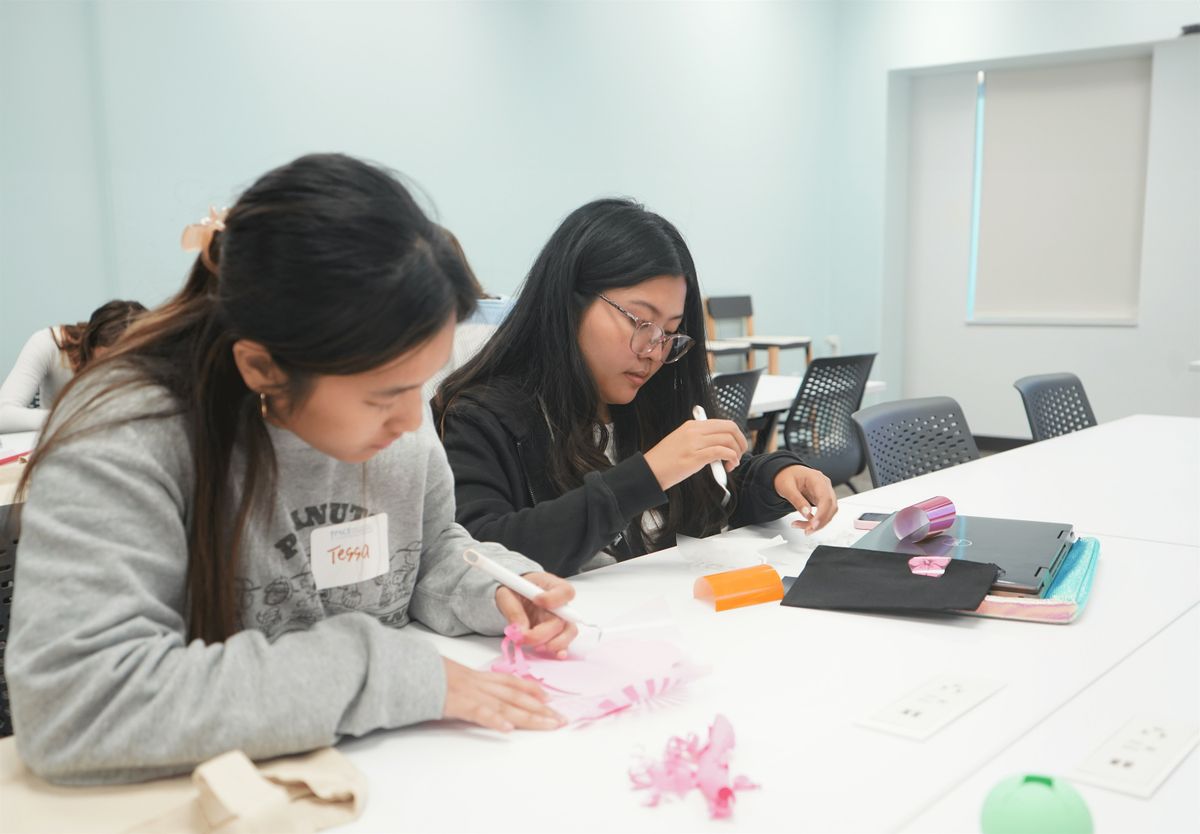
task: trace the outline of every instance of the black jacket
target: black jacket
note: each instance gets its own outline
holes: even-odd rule
[[[641,453],[635,453],[608,469],[585,474],[583,485],[562,494],[548,480],[546,460],[550,452],[550,430],[532,398],[510,385],[500,384],[475,388],[459,395],[440,421],[444,444],[454,476],[458,521],[478,540],[498,542],[540,563],[546,571],[568,577],[603,549],[622,559],[645,554],[641,534],[627,528],[638,524],[644,511],[665,504],[668,499]],[[738,499],[729,524],[733,527],[770,521],[791,512],[794,508],[774,491],[774,477],[785,467],[804,462],[792,452],[782,451],[758,456],[745,455],[729,476]]]

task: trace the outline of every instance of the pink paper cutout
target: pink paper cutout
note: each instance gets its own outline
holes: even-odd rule
[[[939,577],[943,575],[946,567],[951,561],[951,557],[916,556],[908,559],[908,566],[913,574],[930,577]]]
[[[709,740],[702,746],[695,733],[684,738],[675,736],[668,740],[662,761],[646,761],[641,768],[632,769],[629,774],[635,790],[650,790],[651,794],[646,804],[652,807],[657,805],[664,795],[673,794],[682,797],[695,787],[705,796],[711,819],[729,818],[737,791],[756,789],[760,787],[741,774],[731,780],[729,772],[729,761],[735,740],[732,726],[723,715],[718,714],[709,729]]]
[[[529,663],[520,646],[524,637],[522,628],[515,624],[510,624],[505,628],[501,648],[502,658],[492,663],[491,670],[497,672],[514,674],[520,676],[528,675],[529,669]]]
[[[678,647],[664,640],[608,639],[590,649],[584,654],[572,654],[565,659],[547,658],[524,654],[520,648],[523,636],[519,628],[510,625],[501,646],[502,656],[491,664],[492,671],[517,675],[540,683],[550,696],[548,704],[573,724],[594,720],[663,698],[665,693],[702,675],[708,671],[691,663]]]

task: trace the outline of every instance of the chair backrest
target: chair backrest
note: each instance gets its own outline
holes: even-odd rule
[[[705,298],[705,314],[707,335],[710,340],[731,336],[753,336],[753,308],[750,296],[718,296]],[[719,334],[717,322],[725,320],[740,320],[740,331],[732,334]]]
[[[759,368],[748,371],[720,374],[713,377],[713,392],[714,402],[717,413],[711,416],[732,420],[737,423],[742,430],[746,431],[751,403],[763,370]]]
[[[803,456],[806,464],[823,472],[835,485],[846,483],[863,469],[865,458],[861,436],[851,417],[861,406],[866,384],[876,353],[856,355],[816,358],[808,365],[804,378],[784,421],[783,434],[785,447]]]
[[[0,506],[0,737],[12,736],[12,726],[7,684],[4,674],[4,663],[9,631],[14,584],[16,547],[19,536],[19,520],[21,504]]]
[[[1076,375],[1069,373],[1054,373],[1024,377],[1015,381],[1014,386],[1021,394],[1034,442],[1040,441],[1097,425],[1097,421],[1081,381]]]
[[[884,403],[855,412],[852,416],[862,432],[873,486],[878,487],[978,459],[979,452],[960,407],[953,399],[946,397],[931,397]]]

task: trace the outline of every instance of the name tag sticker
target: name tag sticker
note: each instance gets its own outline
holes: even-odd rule
[[[389,567],[387,513],[380,513],[359,520],[313,529],[310,540],[310,562],[316,588],[323,589],[347,585],[372,579],[386,573]]]

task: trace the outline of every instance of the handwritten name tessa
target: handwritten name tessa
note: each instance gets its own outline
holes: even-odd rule
[[[369,559],[370,549],[368,543],[356,546],[349,547],[339,545],[328,549],[327,552],[331,560],[331,564],[335,565],[340,562],[350,562],[361,561]]]

